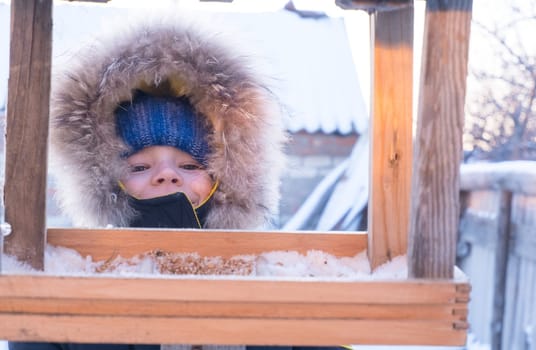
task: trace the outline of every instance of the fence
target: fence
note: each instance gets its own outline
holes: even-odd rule
[[[507,349],[536,350],[536,162],[504,162],[502,163],[476,164],[463,165],[461,170],[462,210],[458,243],[458,264],[470,277],[473,290],[469,316],[472,331],[481,341],[491,344],[491,350]]]

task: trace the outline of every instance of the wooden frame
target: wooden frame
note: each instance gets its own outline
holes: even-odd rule
[[[305,278],[290,280],[243,277],[131,277],[15,276],[5,275],[0,278],[0,323],[8,325],[1,330],[3,336],[13,340],[44,340],[78,342],[181,343],[270,344],[283,345],[287,344],[320,345],[371,343],[376,344],[459,345],[465,343],[466,318],[470,287],[463,275],[454,280],[362,281]],[[164,231],[123,229],[119,230],[101,229],[48,229],[48,242],[76,249],[82,254],[104,259],[117,254],[128,257],[164,246],[169,249],[188,252],[194,250],[203,255],[228,257],[265,251],[291,249],[304,252],[316,247],[336,256],[353,256],[364,249],[368,240],[366,234],[344,233],[300,233]]]
[[[453,251],[458,218],[449,214],[457,210],[458,200],[443,194],[457,192],[456,145],[460,145],[471,6],[471,0],[448,1],[429,0],[427,4],[423,69],[415,166],[417,179],[409,192],[411,156],[411,77],[412,28],[406,24],[412,20],[412,2],[390,9],[389,13],[376,12],[373,33],[375,78],[372,152],[371,225],[368,235],[330,233],[196,232],[194,242],[192,231],[112,230],[80,230],[74,229],[48,230],[48,242],[78,249],[81,253],[105,256],[119,249],[126,255],[153,248],[155,235],[166,236],[167,247],[183,251],[195,248],[200,254],[231,255],[281,249],[289,250],[318,249],[340,256],[352,256],[367,247],[373,267],[404,251],[408,240],[411,279],[401,281],[270,280],[250,278],[140,277],[136,278],[28,275],[0,275],[0,338],[12,340],[91,342],[317,345],[350,344],[464,345],[466,336],[469,283],[463,276],[454,277]],[[6,238],[5,251],[41,269],[45,236],[44,214],[47,128],[35,125],[47,125],[50,81],[51,0],[12,1],[11,60],[8,103],[6,178],[6,221],[13,226],[13,233]],[[453,146],[447,160],[430,169],[425,163],[445,145]],[[430,143],[429,126],[443,127],[443,123],[454,132],[441,128],[436,145]],[[434,179],[433,186],[426,186],[435,202],[430,203],[422,189],[428,179]],[[450,49],[449,54],[437,58],[432,55],[439,49]],[[430,207],[437,211],[427,217],[421,213]],[[451,176],[441,183],[444,172]],[[455,80],[454,88],[444,81]],[[30,48],[36,55],[24,55]],[[126,246],[124,242],[134,242],[136,246]]]
[[[1,336],[14,340],[45,340],[72,342],[184,343],[197,344],[262,344],[285,345],[292,344],[313,345],[354,344],[391,344],[462,345],[465,341],[468,289],[466,282],[454,283],[450,281],[378,282],[286,281],[214,278],[209,279],[175,278],[171,279],[145,278],[99,278],[36,276],[5,276],[0,279],[0,321],[2,325]]]
[[[176,230],[124,229],[47,229],[47,242],[56,246],[60,246],[77,250],[83,256],[91,256],[96,260],[106,260],[112,256],[117,255],[127,258],[156,249],[180,252],[196,252],[202,256],[219,256],[228,258],[239,255],[250,255],[273,251],[296,251],[302,253],[322,247],[323,250],[338,257],[353,256],[367,248],[367,233],[324,233],[303,231],[294,233],[284,233],[245,231],[191,230],[180,231]]]
[[[374,46],[372,50],[373,63],[372,113],[375,117],[371,121],[371,161],[370,173],[369,216],[368,222],[370,234],[367,253],[372,267],[376,267],[398,255],[405,254],[407,249],[408,226],[410,210],[410,189],[412,154],[412,125],[413,39],[413,5],[404,8],[371,14],[371,30]]]

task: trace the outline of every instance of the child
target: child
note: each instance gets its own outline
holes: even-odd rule
[[[217,183],[206,170],[209,146],[206,140],[210,130],[196,114],[188,100],[184,98],[155,97],[142,93],[137,93],[131,102],[121,104],[116,111],[116,126],[118,134],[131,150],[125,155],[128,165],[127,173],[121,178],[119,183],[124,192],[130,196],[130,203],[136,214],[130,223],[132,227],[203,228],[210,206],[210,200],[217,187]]]
[[[275,99],[253,74],[244,57],[221,46],[209,37],[178,23],[139,27],[120,39],[102,43],[79,54],[69,69],[53,83],[51,122],[51,150],[61,207],[76,226],[156,227],[236,229],[268,228],[278,203],[279,174],[283,163],[282,145],[285,139],[279,111]],[[143,349],[145,346],[115,345],[10,343],[10,349]]]
[[[267,228],[276,211],[279,197],[279,177],[283,162],[282,145],[285,139],[280,114],[275,99],[252,72],[244,57],[221,46],[209,37],[179,23],[139,26],[120,40],[111,40],[77,55],[78,62],[70,62],[72,68],[53,83],[51,126],[51,159],[58,185],[58,198],[62,209],[71,219],[75,226],[105,227],[111,225],[116,227],[137,226],[138,207],[131,197],[137,194],[124,191],[125,177],[132,168],[125,156],[141,149],[142,143],[128,144],[137,125],[130,123],[136,108],[146,108],[160,97],[170,103],[161,108],[186,110],[188,122],[175,116],[166,116],[164,130],[147,129],[147,124],[140,126],[152,137],[162,137],[153,133],[172,132],[173,127],[181,127],[183,122],[191,128],[191,136],[181,130],[165,137],[191,137],[195,138],[196,156],[215,186],[202,228],[245,229]],[[143,119],[145,124],[151,119]]]

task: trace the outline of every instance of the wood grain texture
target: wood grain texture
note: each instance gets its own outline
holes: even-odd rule
[[[413,281],[384,281],[344,282],[332,280],[299,280],[291,281],[273,278],[269,279],[220,277],[213,276],[204,278],[197,276],[167,278],[160,276],[132,278],[108,277],[95,278],[91,277],[43,276],[0,276],[0,297],[76,299],[115,300],[153,300],[203,302],[258,302],[305,303],[310,302],[343,303],[390,304],[435,304],[454,303],[460,300],[467,299],[469,290],[458,286],[467,286],[467,280],[450,280],[433,282],[417,280]]]
[[[16,257],[37,269],[43,269],[43,256],[45,240],[45,221],[46,171],[51,65],[52,13],[52,0],[27,0],[25,1],[13,1],[11,5],[10,72],[8,86],[8,93],[6,139],[5,195],[5,219],[12,225],[12,233],[5,240],[5,252]]]
[[[459,216],[459,169],[462,153],[462,138],[466,84],[468,50],[472,4],[472,0],[457,0],[449,1],[431,0],[426,2],[425,27],[420,92],[411,202],[410,231],[408,250],[408,265],[411,278],[450,278],[453,274]]]
[[[30,276],[14,276],[2,275],[0,279],[0,325],[0,338],[12,340],[90,342],[167,343],[315,345],[344,344],[385,344],[460,345],[465,344],[467,308],[470,287],[465,277],[447,281],[388,281],[354,282],[235,279],[198,279],[193,276],[186,278],[137,278]]]
[[[309,345],[313,346],[347,344],[419,345],[464,345],[466,340],[465,331],[453,328],[452,322],[433,321],[387,320],[348,320],[328,319],[324,320],[296,319],[204,318],[132,317],[103,316],[99,317],[60,315],[54,317],[38,315],[10,315],[0,314],[0,324],[4,325],[0,333],[5,338],[19,341],[30,340],[62,342],[137,343],[157,343],[253,345]]]
[[[84,256],[91,255],[95,261],[104,260],[116,255],[127,258],[156,249],[177,252],[191,253],[195,252],[203,256],[220,256],[226,258],[238,255],[258,254],[272,251],[285,250],[297,251],[303,254],[310,250],[320,250],[339,257],[345,256],[352,257],[366,249],[367,233],[346,233],[342,232],[320,233],[302,231],[285,233],[277,232],[182,230],[122,229],[104,229],[48,228],[46,241],[50,244],[74,249]]]
[[[373,93],[371,127],[371,154],[369,206],[368,217],[369,232],[368,253],[371,266],[375,268],[398,255],[406,254],[409,223],[409,210],[412,160],[412,127],[413,49],[413,6],[385,12],[379,12],[372,15],[373,49]]]
[[[216,302],[185,302],[148,300],[141,303],[135,300],[111,300],[75,299],[74,300],[45,298],[3,298],[0,307],[0,312],[37,314],[88,315],[141,316],[149,314],[154,317],[233,317],[238,314],[245,318],[291,318],[314,319],[330,318],[343,319],[375,319],[438,320],[454,322],[467,315],[467,305],[461,304],[456,306],[457,313],[453,314],[453,306],[448,304],[421,305],[407,304],[394,304],[387,306],[376,304],[326,303],[319,304],[310,302],[304,303]]]

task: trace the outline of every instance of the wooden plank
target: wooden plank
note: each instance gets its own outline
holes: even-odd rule
[[[379,12],[372,15],[371,30],[374,45],[373,50],[373,92],[371,130],[371,155],[369,205],[368,216],[369,234],[368,253],[371,266],[374,268],[398,255],[407,253],[407,235],[409,223],[409,209],[412,157],[412,135],[413,41],[413,5],[405,8],[384,12]]]
[[[505,314],[502,332],[502,343],[503,349],[530,349],[527,345],[529,344],[531,333],[535,331],[533,326],[536,321],[536,264],[531,261],[519,258],[511,255],[508,267],[507,284],[505,306]]]
[[[536,316],[536,258],[534,253],[536,246],[536,237],[534,208],[536,201],[536,196],[515,195],[512,206],[512,224],[515,223],[512,234],[514,240],[510,242],[510,254],[508,258],[508,268],[506,278],[506,286],[504,300],[504,311],[501,342],[503,349],[519,349],[527,346],[530,336],[530,331],[535,332]]]
[[[462,134],[464,122],[464,105],[466,86],[467,64],[472,2],[471,0],[455,0],[451,1],[429,0],[426,4],[425,27],[419,104],[411,203],[410,232],[408,251],[408,266],[410,276],[418,278],[452,278],[456,251],[456,240],[459,218],[459,166],[462,154]]]
[[[6,137],[5,195],[5,220],[11,224],[12,232],[5,240],[5,252],[16,257],[37,269],[42,269],[45,238],[46,167],[51,69],[52,9],[52,0],[12,1],[11,8],[10,70],[8,86],[8,99]]]
[[[135,278],[32,276],[1,275],[0,280],[0,325],[0,339],[38,341],[156,343],[261,344],[285,345],[292,344],[315,345],[344,344],[384,344],[461,345],[465,343],[467,310],[470,286],[464,276],[455,281],[422,281],[342,282],[309,280],[303,281],[213,278]]]
[[[469,287],[466,280],[429,282],[425,280],[405,281],[370,281],[360,282],[325,280],[327,281],[312,280],[290,281],[286,280],[230,277],[209,276],[204,279],[200,276],[181,277],[177,276],[155,276],[151,278],[72,277],[39,275],[30,276],[4,275],[0,277],[0,298],[54,298],[58,299],[143,300],[211,302],[315,303],[320,301],[325,303],[406,304],[439,304],[465,302],[469,299]]]
[[[303,231],[286,233],[276,232],[226,231],[173,230],[131,229],[78,229],[48,228],[46,241],[50,244],[74,249],[84,256],[91,255],[95,261],[108,259],[112,256],[119,255],[127,258],[156,249],[184,253],[196,252],[203,256],[220,256],[226,258],[238,255],[258,254],[278,250],[292,250],[304,253],[310,250],[321,250],[339,257],[345,256],[352,257],[366,249],[367,239],[367,233],[345,233],[341,232],[321,233]]]
[[[503,349],[520,349],[525,348],[529,349],[536,348],[536,298],[536,258],[534,253],[536,249],[536,215],[534,215],[536,204],[536,196],[515,195],[512,206],[512,223],[515,223],[512,233],[513,239],[510,243],[511,248],[508,263],[505,300],[505,310],[503,319],[502,340]],[[532,348],[527,345],[531,344]]]
[[[511,239],[509,243],[510,253],[517,255],[522,258],[536,261],[536,230],[533,223],[523,223],[526,219],[534,214],[534,198],[528,197],[524,195],[516,195],[512,205],[512,210],[517,211],[518,215],[512,219],[511,226]],[[460,224],[460,242],[471,245],[477,245],[495,251],[497,243],[497,226],[497,216],[493,213],[487,212],[479,208],[474,208],[470,207],[463,215]],[[493,196],[481,196],[488,193],[479,193],[476,195],[484,197],[478,201],[485,201],[492,205],[498,205],[499,201],[494,199]],[[476,192],[472,192],[473,198]]]
[[[460,266],[464,258],[470,254],[471,250],[471,245],[467,238],[462,236],[463,230],[464,221],[468,222],[466,213],[468,212],[468,208],[471,197],[471,193],[467,191],[460,191],[460,200],[459,215],[461,219],[460,225],[459,236],[457,241],[456,254],[456,266]]]
[[[511,248],[512,252],[528,262],[532,261],[534,264],[536,261],[536,239],[536,196],[521,195],[517,194],[514,198],[512,210],[512,232],[513,240],[511,243]],[[535,183],[534,178],[532,178]]]
[[[521,258],[529,261],[536,262],[536,255],[533,253],[536,252],[536,229],[534,225],[528,224],[513,224],[513,231],[514,239],[511,243],[511,249],[512,253],[516,254]]]
[[[291,344],[302,345],[367,344],[402,345],[464,345],[466,340],[465,331],[454,328],[451,322],[432,321],[350,320],[331,319],[327,320],[226,318],[210,318],[122,317],[104,316],[100,317],[74,316],[10,315],[0,314],[0,324],[4,325],[0,330],[0,334],[4,339],[21,341],[26,340],[70,342],[143,343],[167,343],[212,344],[287,345]]]
[[[499,200],[497,231],[497,243],[495,247],[494,281],[493,286],[493,306],[491,324],[491,350],[502,350],[502,334],[505,303],[506,284],[508,255],[510,251],[509,247],[511,232],[512,192],[502,191]]]
[[[481,213],[469,209],[462,217],[460,223],[460,233],[459,242],[465,243],[471,245],[477,245],[491,249],[494,249],[497,243],[497,238],[495,234],[497,225],[496,218],[488,215],[484,215]]]
[[[333,318],[338,319],[373,319],[438,320],[455,322],[467,316],[467,304],[390,304],[387,308],[385,305],[371,304],[337,303],[282,303],[234,302],[193,302],[145,300],[141,304],[139,300],[66,299],[48,298],[14,298],[3,298],[0,307],[0,313],[17,313],[63,315],[97,315],[167,317],[235,317],[239,315],[243,318],[290,318],[313,319]]]

